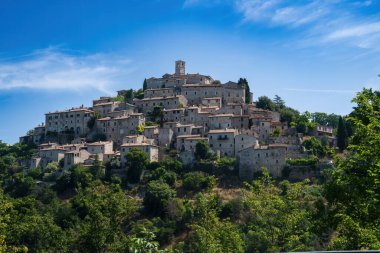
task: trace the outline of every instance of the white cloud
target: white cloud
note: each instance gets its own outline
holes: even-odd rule
[[[314,93],[336,93],[341,94],[348,93],[353,94],[357,92],[358,91],[350,90],[341,90],[323,89],[304,89],[288,88],[284,88],[284,90],[291,91],[299,92]]]
[[[243,14],[243,18],[246,23],[250,21],[255,22],[261,21],[268,22],[275,25],[296,26],[310,23],[329,12],[324,1],[304,1],[300,3],[296,1],[294,2],[289,2],[282,0],[235,0],[235,7],[238,12]]]
[[[55,47],[36,51],[28,55],[11,59],[0,59],[0,90],[23,88],[51,90],[61,89],[79,91],[85,89],[96,89],[109,94],[112,87],[120,83],[130,73],[134,70],[131,64],[131,60],[125,57],[111,54],[92,54],[86,55],[70,54]]]
[[[367,14],[369,8],[373,8],[379,4],[379,0],[352,1],[336,0],[229,0],[185,0],[184,6],[208,6],[217,5],[222,3],[232,5],[236,12],[242,15],[242,21],[245,23],[260,23],[269,27],[273,26],[284,27],[291,29],[297,28],[298,38],[292,37],[292,45],[317,46],[324,45],[328,43],[339,42],[339,46],[343,45],[353,47],[369,49],[375,52],[380,50],[380,17],[374,14]]]
[[[358,38],[366,36],[380,33],[380,22],[372,22],[374,23],[369,23],[365,24],[357,25],[350,27],[336,30],[328,34],[325,38],[326,41],[332,41],[345,39],[350,38]]]

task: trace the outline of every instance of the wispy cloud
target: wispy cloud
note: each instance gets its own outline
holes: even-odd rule
[[[351,38],[361,38],[365,36],[367,37],[367,38],[372,36],[373,35],[380,35],[380,22],[371,22],[373,23],[369,23],[357,25],[346,28],[339,29],[331,32],[325,38],[326,41],[333,41],[346,39]]]
[[[225,0],[222,2],[231,4],[236,12],[242,16],[242,22],[246,24],[253,23],[259,23],[269,27],[283,27],[291,29],[297,29],[298,35],[298,41],[292,43],[312,46],[338,42],[354,47],[380,50],[380,18],[376,13],[371,15],[370,8],[375,8],[379,6],[379,0],[354,1],[336,0],[296,0],[292,1],[288,0]],[[205,2],[209,3],[209,1],[203,0],[186,0],[184,5],[204,5]],[[211,3],[217,4],[223,0],[215,1]]]
[[[342,90],[324,89],[306,89],[288,88],[284,88],[284,90],[289,91],[299,92],[314,93],[335,93],[346,94],[346,93],[350,94],[354,94],[358,91],[350,90]]]
[[[85,89],[96,89],[109,94],[111,87],[120,83],[121,80],[134,70],[130,59],[125,57],[109,54],[72,54],[58,48],[46,48],[48,49],[39,50],[27,55],[10,59],[6,58],[0,59],[0,90],[23,88],[51,90],[62,89],[78,91]]]
[[[273,25],[296,26],[302,25],[310,23],[327,14],[329,10],[323,1],[304,1],[300,3],[298,1],[290,2],[279,0],[235,0],[235,7],[237,11],[243,14],[244,20],[246,22],[256,22],[261,21],[268,22]]]

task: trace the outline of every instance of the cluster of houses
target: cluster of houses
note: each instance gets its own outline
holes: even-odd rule
[[[95,159],[106,162],[114,158],[119,159],[122,165],[126,162],[125,154],[133,148],[138,148],[147,153],[150,161],[158,161],[167,155],[168,150],[176,150],[183,163],[188,164],[193,162],[196,144],[201,141],[207,142],[212,150],[219,156],[236,157],[239,163],[239,175],[245,179],[250,179],[262,167],[266,167],[273,176],[280,177],[287,158],[302,158],[302,135],[296,133],[295,128],[289,128],[287,122],[280,122],[280,113],[256,108],[254,103],[246,103],[246,91],[244,85],[232,82],[223,84],[209,76],[197,74],[185,74],[185,61],[175,61],[175,74],[166,74],[159,78],[146,79],[144,97],[140,99],[129,97],[122,100],[109,97],[102,97],[93,101],[92,107],[72,108],[68,110],[46,113],[44,123],[36,127],[28,136],[20,137],[22,143],[32,142],[40,146],[38,152],[30,163],[31,167],[45,167],[51,162],[63,162],[65,170],[76,164],[92,164]],[[316,137],[327,136],[333,139],[332,128],[318,126],[315,131]],[[71,134],[73,140],[69,143],[47,142],[63,134]],[[102,136],[103,141],[90,142],[95,136]],[[128,91],[117,91],[120,96]],[[249,93],[250,101],[253,95]]]

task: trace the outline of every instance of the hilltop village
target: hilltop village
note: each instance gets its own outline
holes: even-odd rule
[[[20,137],[20,143],[32,143],[39,146],[38,152],[26,165],[31,168],[46,168],[50,162],[59,162],[64,169],[68,169],[77,164],[92,165],[96,159],[105,163],[117,158],[122,166],[118,174],[123,177],[123,167],[127,162],[126,154],[133,148],[141,149],[148,155],[150,162],[160,161],[169,156],[181,160],[184,165],[194,163],[197,142],[207,143],[215,156],[236,158],[238,162],[239,176],[243,179],[250,180],[262,167],[266,167],[273,177],[281,177],[287,160],[307,157],[301,142],[310,137],[298,132],[285,121],[281,120],[278,112],[256,108],[252,95],[246,82],[228,82],[223,84],[210,76],[198,74],[186,74],[184,61],[175,61],[175,74],[166,74],[159,78],[149,78],[144,81],[142,92],[137,93],[132,90],[119,90],[116,97],[102,97],[94,100],[91,107],[82,106],[66,110],[45,113],[45,122],[38,126],[26,136]],[[337,145],[332,127],[316,125],[311,134],[318,139],[325,138],[331,146]]]

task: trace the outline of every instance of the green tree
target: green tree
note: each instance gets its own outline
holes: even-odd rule
[[[251,99],[250,88],[247,80],[245,79],[247,78],[240,78],[238,81],[238,85],[240,85],[240,86],[245,88],[245,103],[248,104],[252,103]]]
[[[149,163],[149,158],[147,154],[145,152],[138,148],[132,148],[125,156],[126,160],[127,178],[127,180],[131,183],[138,183],[140,180],[143,172],[147,167]]]
[[[278,111],[283,108],[285,107],[285,102],[280,96],[276,95],[275,96],[273,100],[274,105],[275,104],[277,111]]]
[[[105,167],[101,161],[100,162],[99,158],[97,154],[95,157],[95,159],[90,169],[91,174],[93,175],[94,179],[99,179],[104,177],[105,173]]]
[[[214,196],[206,197],[202,194],[199,194],[196,199],[196,209],[198,209],[198,221],[192,225],[192,231],[184,243],[182,251],[185,252],[203,252],[207,253],[226,252],[244,252],[244,242],[240,235],[240,232],[237,226],[233,225],[229,220],[221,220],[217,217],[217,213],[214,207],[215,200]]]
[[[172,189],[171,189],[169,185],[160,180],[155,180],[148,183],[145,195],[143,202],[146,209],[149,213],[158,215],[162,215],[164,214],[169,201],[169,200],[173,199],[176,195],[176,192]]]
[[[206,141],[201,141],[197,142],[194,155],[197,160],[208,159],[211,157],[211,153],[209,145]]]
[[[265,96],[260,96],[262,97],[259,97],[257,102],[256,103],[256,107],[261,109],[273,111],[275,110],[275,105],[271,99],[269,97]]]
[[[331,219],[330,224],[336,231],[336,235],[331,243],[331,247],[342,249],[375,249],[380,247],[379,225],[380,223],[380,171],[379,167],[380,161],[380,92],[369,89],[363,89],[353,100],[356,104],[353,111],[348,119],[352,124],[355,130],[353,135],[350,139],[350,144],[347,150],[347,156],[336,160],[337,169],[332,171],[331,175],[324,185],[324,195],[328,201],[331,212]]]
[[[76,197],[71,201],[74,209],[78,214],[80,218],[78,229],[78,237],[75,242],[75,246],[79,252],[125,252],[125,246],[127,239],[123,229],[131,220],[138,208],[138,204],[136,200],[127,196],[121,189],[108,186],[101,184],[97,184],[80,191]]]
[[[313,200],[307,185],[308,182],[303,183],[291,184],[287,181],[283,181],[279,188],[275,186],[267,170],[263,170],[262,175],[253,181],[252,185],[248,186],[248,190],[244,192],[243,199],[245,208],[242,221],[241,221],[247,231],[246,238],[246,252],[269,252],[292,251],[307,251],[312,250],[315,243],[315,236],[312,231],[311,214],[307,211],[313,205]]]
[[[145,77],[143,84],[143,90],[144,92],[147,88],[147,81]]]
[[[51,162],[48,164],[47,165],[44,171],[46,173],[50,173],[58,171],[60,167],[59,168],[59,163],[57,162]]]
[[[309,154],[314,155],[320,157],[324,157],[327,153],[327,149],[326,147],[322,145],[321,141],[320,141],[314,137],[310,137],[312,138],[305,140],[302,144],[309,153]]]
[[[194,191],[199,191],[204,189],[207,190],[211,190],[216,184],[216,178],[213,176],[207,176],[203,173],[198,171],[193,171],[195,172],[189,172],[184,175],[183,184],[184,189]]]
[[[339,117],[339,121],[337,133],[337,146],[338,146],[340,151],[342,151],[347,148],[348,142],[348,136],[345,122],[343,118],[341,117]]]

